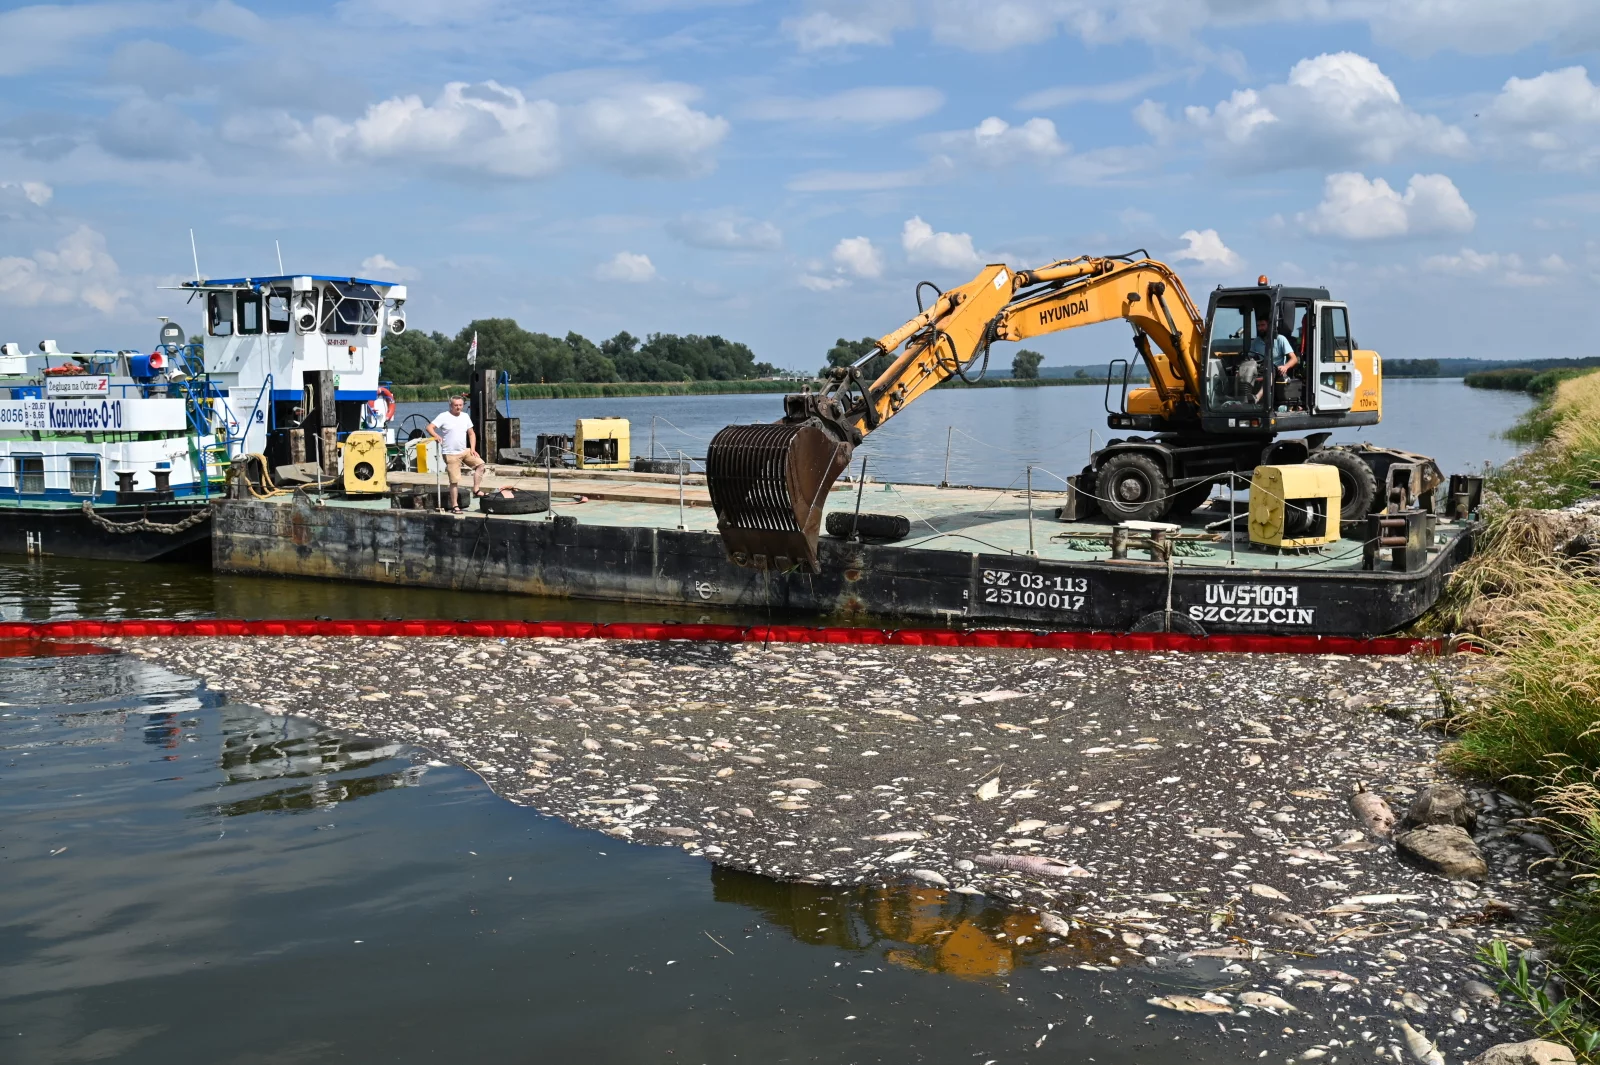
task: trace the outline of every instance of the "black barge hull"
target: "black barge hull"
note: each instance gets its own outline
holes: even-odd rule
[[[96,506],[91,515],[78,508],[0,507],[0,554],[37,557],[61,557],[120,562],[209,562],[212,527],[208,511],[212,505],[204,501],[149,504]]]
[[[1278,568],[1260,568],[1261,555],[1246,556],[1238,566],[1175,566],[1138,562],[1082,562],[822,540],[820,574],[771,574],[740,568],[727,561],[720,538],[712,533],[632,526],[585,524],[313,505],[302,497],[288,505],[251,500],[223,500],[214,512],[213,566],[223,572],[360,581],[395,585],[770,612],[776,620],[804,616],[836,622],[880,622],[1107,631],[1160,628],[1171,611],[1172,629],[1185,632],[1370,636],[1396,631],[1422,615],[1438,598],[1447,574],[1471,552],[1471,530],[1460,530],[1417,572],[1311,569],[1297,556],[1281,557]]]

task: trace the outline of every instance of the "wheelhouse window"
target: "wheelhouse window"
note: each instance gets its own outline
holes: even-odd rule
[[[225,337],[234,335],[234,294],[230,292],[210,292],[207,297],[208,307],[208,334],[215,337]]]
[[[93,497],[100,494],[100,462],[98,457],[74,457],[70,459],[70,491],[73,495]]]
[[[1341,307],[1324,307],[1322,311],[1321,336],[1322,356],[1323,362],[1347,362],[1353,359],[1352,344],[1349,334],[1347,309]]]
[[[42,456],[14,456],[13,461],[15,480],[19,494],[43,494],[45,490],[44,460]]]
[[[287,334],[290,330],[290,306],[288,290],[276,288],[269,291],[266,296],[265,319],[267,334]]]
[[[1269,358],[1257,335],[1256,325],[1261,312],[1251,306],[1221,306],[1214,310],[1209,332],[1205,369],[1207,396],[1211,409],[1220,411],[1259,409],[1263,398],[1265,375],[1270,366]]]
[[[323,292],[321,331],[329,335],[376,335],[382,300],[372,286],[358,283],[331,282]]]
[[[238,332],[242,335],[259,335],[263,332],[261,315],[262,309],[262,296],[258,293],[251,292],[237,294],[237,320]]]

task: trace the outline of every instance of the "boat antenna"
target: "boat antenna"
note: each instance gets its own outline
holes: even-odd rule
[[[198,263],[197,248],[194,235],[194,230],[190,228],[189,233],[191,240],[191,249],[194,262],[196,281],[198,286],[202,281],[200,270]]]
[[[277,256],[279,272],[280,276],[284,275],[284,270],[281,252],[281,246],[278,240],[275,238],[275,248],[277,251]]]

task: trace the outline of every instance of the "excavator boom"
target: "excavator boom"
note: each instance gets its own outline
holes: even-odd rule
[[[872,351],[854,365],[829,369],[818,388],[785,397],[785,417],[778,423],[727,426],[712,439],[707,458],[707,481],[724,544],[734,562],[763,569],[817,568],[817,542],[829,490],[849,464],[855,445],[921,395],[984,360],[994,340],[1018,340],[1121,317],[1134,325],[1135,343],[1147,366],[1161,414],[1169,417],[1200,393],[1200,348],[1204,324],[1181,281],[1169,267],[1141,255],[1082,257],[1020,272],[992,263],[966,284],[938,294],[932,304],[895,330],[881,337]],[[866,380],[861,369],[885,355],[892,360],[873,380]]]

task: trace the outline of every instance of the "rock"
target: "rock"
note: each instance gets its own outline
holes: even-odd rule
[[[1550,1041],[1536,1039],[1517,1043],[1501,1044],[1490,1048],[1470,1061],[1467,1065],[1575,1065],[1576,1060],[1571,1050],[1564,1046]]]
[[[1487,873],[1487,866],[1483,856],[1469,834],[1461,826],[1450,824],[1432,824],[1397,833],[1394,838],[1397,851],[1425,870],[1454,879],[1482,879]]]
[[[1412,828],[1428,825],[1453,825],[1461,827],[1470,833],[1475,827],[1477,814],[1471,801],[1462,789],[1449,784],[1436,784],[1423,787],[1418,793],[1407,812],[1402,823],[1402,828]]]

